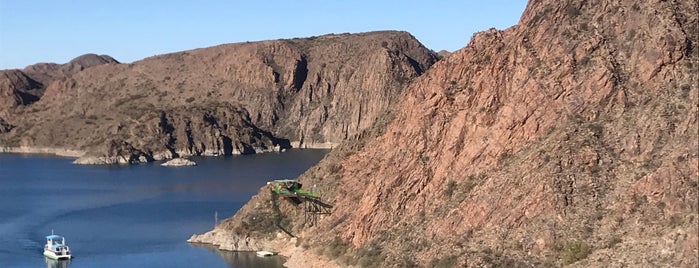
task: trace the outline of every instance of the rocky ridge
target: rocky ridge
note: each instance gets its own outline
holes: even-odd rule
[[[119,62],[112,58],[106,55],[86,54],[76,58],[65,64],[45,63],[40,63],[28,66],[22,70],[0,70],[0,110],[0,116],[7,116],[10,110],[19,106],[24,106],[29,105],[39,100],[48,86],[53,81],[67,78],[78,72],[91,67],[106,64],[118,64]]]
[[[0,145],[10,149],[40,147],[64,148],[86,153],[75,162],[88,164],[133,163],[193,155],[217,155],[277,151],[292,147],[303,148],[331,147],[353,136],[371,124],[378,115],[396,102],[407,82],[420,75],[437,60],[436,54],[422,46],[415,38],[406,32],[385,31],[355,34],[333,34],[316,37],[229,44],[151,57],[129,64],[103,64],[88,68],[83,66],[100,63],[79,58],[73,61],[83,63],[61,65],[43,64],[27,67],[24,71],[14,70],[2,71],[18,77],[1,81],[8,92],[28,91],[32,89],[32,81],[51,81],[32,103],[18,102],[6,106],[5,113],[0,116],[6,126],[0,134]],[[55,74],[69,74],[60,78]]]
[[[298,250],[341,266],[452,267],[548,266],[609,267],[642,266],[697,267],[699,252],[697,247],[699,164],[698,102],[699,34],[699,4],[695,1],[667,1],[640,3],[633,1],[567,1],[530,1],[518,24],[503,31],[493,29],[476,34],[466,47],[453,53],[408,86],[395,111],[386,114],[387,125],[376,123],[351,141],[333,150],[322,162],[299,178],[305,184],[315,184],[328,202],[335,204],[331,215],[323,217],[316,226],[304,223],[303,208],[288,202],[280,202],[281,220],[276,215],[268,188],[263,188],[238,213],[205,235],[192,237],[191,241],[220,244],[222,248],[239,249],[233,241],[246,236],[260,244],[279,243],[282,232],[271,223],[276,221],[297,237]]]

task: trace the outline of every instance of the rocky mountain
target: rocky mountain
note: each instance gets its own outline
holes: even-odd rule
[[[11,150],[46,148],[60,150],[70,149],[83,156],[77,163],[130,163],[190,155],[214,155],[276,151],[292,147],[331,147],[353,136],[372,124],[375,118],[395,103],[407,83],[420,75],[437,60],[436,54],[422,45],[411,35],[405,32],[386,31],[355,34],[333,34],[316,37],[230,44],[151,57],[129,64],[104,64],[109,58],[80,57],[64,65],[40,64],[27,67],[23,72],[15,70],[6,71],[19,77],[2,84],[12,92],[33,90],[33,85],[50,83],[31,105],[14,104],[3,118],[13,128],[0,135],[0,143]]]
[[[113,58],[107,55],[86,54],[75,58],[65,64],[47,63],[38,63],[25,67],[22,71],[37,81],[47,86],[51,81],[63,78],[71,77],[73,75],[88,68],[105,64],[118,64],[119,62]]]
[[[190,238],[192,242],[211,243],[228,250],[275,249],[290,257],[288,265],[300,267],[361,266],[366,267],[552,267],[568,265],[579,267],[696,267],[699,263],[698,235],[699,207],[699,90],[698,86],[699,60],[699,4],[695,1],[566,0],[562,1],[530,1],[517,25],[502,31],[492,29],[475,34],[469,44],[440,61],[408,86],[396,107],[354,139],[334,149],[325,159],[298,179],[305,185],[316,185],[325,203],[333,204],[331,215],[320,215],[317,222],[307,220],[306,205],[270,194],[270,186],[264,188],[235,215],[210,232]]]
[[[33,103],[39,100],[48,86],[52,81],[67,78],[78,72],[91,67],[104,64],[118,64],[116,60],[106,55],[86,54],[76,58],[65,64],[45,63],[40,63],[28,66],[23,70],[0,70],[0,97],[0,116],[6,115],[10,110],[18,106],[25,106]]]

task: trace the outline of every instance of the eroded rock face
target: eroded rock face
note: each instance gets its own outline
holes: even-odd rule
[[[88,68],[63,78],[52,80],[39,101],[24,109],[15,109],[4,119],[18,127],[0,137],[0,141],[8,146],[58,146],[86,151],[88,161],[132,162],[136,159],[156,159],[190,155],[216,155],[283,150],[290,147],[331,147],[345,140],[353,138],[396,102],[404,87],[409,81],[420,75],[436,61],[436,55],[424,47],[410,34],[403,32],[373,32],[358,34],[328,35],[310,38],[231,44],[152,57],[130,64],[105,64]],[[52,66],[37,65],[31,68],[32,72],[54,73]],[[134,150],[115,150],[109,140],[127,144]],[[94,61],[76,59],[71,71]]]
[[[14,126],[7,123],[4,119],[0,118],[0,133],[2,133],[9,132]]]
[[[395,112],[395,118],[378,137],[366,140],[355,154],[351,150],[332,159],[327,158],[300,178],[305,185],[316,184],[334,205],[332,214],[313,227],[303,226],[302,212],[290,217],[298,233],[317,247],[345,243],[348,256],[373,258],[387,266],[434,265],[447,262],[460,266],[556,266],[574,263],[579,266],[671,266],[693,267],[697,265],[697,194],[699,152],[697,118],[699,42],[697,1],[674,1],[639,3],[635,1],[531,1],[517,25],[504,31],[493,29],[476,34],[466,47],[453,53],[409,85]],[[246,217],[245,208],[231,219]]]
[[[9,111],[17,106],[30,104],[38,100],[43,93],[42,86],[40,83],[34,80],[19,70],[4,70],[0,72],[0,116],[7,116]]]
[[[39,100],[43,95],[47,86],[53,81],[70,78],[74,74],[91,67],[106,64],[118,64],[116,60],[106,55],[85,54],[76,58],[65,64],[45,63],[40,63],[28,66],[22,70],[0,70],[0,116],[5,116],[13,120],[15,119],[13,113],[17,109],[30,105]]]
[[[109,141],[99,143],[96,151],[104,154],[88,153],[74,162],[78,164],[126,164],[141,163],[177,157],[197,155],[215,156],[222,155],[245,154],[279,151],[290,148],[290,144],[288,140],[276,138],[269,133],[258,128],[251,123],[248,114],[243,110],[224,103],[220,106],[198,107],[189,107],[174,111],[153,111],[139,115],[138,122],[131,125],[120,123],[110,126]],[[42,137],[40,133],[33,133],[33,137]]]

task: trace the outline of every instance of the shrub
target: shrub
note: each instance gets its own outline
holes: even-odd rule
[[[331,258],[331,259],[335,259],[343,255],[347,252],[348,246],[341,238],[337,237],[335,237],[329,244],[325,251],[325,255]]]
[[[446,186],[443,192],[444,196],[448,198],[451,198],[457,185],[458,184],[454,181],[449,181]]]
[[[580,10],[576,7],[572,5],[570,5],[566,7],[566,14],[571,17],[575,17],[581,15],[581,14]]]
[[[611,248],[618,244],[622,242],[622,239],[618,236],[614,235],[616,236],[613,236],[607,241],[606,246],[607,248]]]
[[[579,241],[570,241],[564,246],[562,259],[564,264],[568,265],[583,259],[587,257],[591,252],[591,250],[589,246],[583,242]]]
[[[366,248],[360,248],[357,252],[358,263],[360,267],[368,268],[371,267],[381,267],[381,265],[385,259],[380,248],[376,247],[370,247]]]
[[[456,265],[457,257],[454,255],[450,255],[443,258],[436,258],[431,260],[428,266],[429,267],[442,268],[446,268],[455,267]]]

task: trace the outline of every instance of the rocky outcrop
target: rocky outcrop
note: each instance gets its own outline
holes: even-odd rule
[[[126,164],[141,163],[186,156],[199,155],[214,156],[279,151],[290,148],[290,144],[288,140],[276,138],[269,133],[258,128],[251,123],[248,115],[244,110],[223,104],[221,106],[197,107],[190,107],[175,111],[150,111],[144,114],[139,114],[138,121],[131,125],[127,125],[121,122],[115,123],[108,128],[110,139],[106,141],[100,141],[96,150],[104,154],[89,153],[75,161],[76,164]],[[37,132],[33,137],[42,137]]]
[[[204,234],[195,234],[187,240],[191,243],[202,243],[211,244],[223,250],[238,251],[253,251],[266,250],[279,247],[279,242],[276,238],[282,238],[286,236],[277,226],[275,220],[275,211],[273,207],[271,190],[270,186],[266,186],[243,208],[233,217],[223,221],[212,230]]]
[[[54,81],[69,78],[76,73],[91,67],[106,64],[117,64],[118,62],[109,56],[105,55],[86,54],[78,57],[65,64],[45,63],[40,63],[28,66],[23,70],[0,70],[0,116],[10,116],[10,112],[19,107],[29,105],[39,100],[42,96],[47,86]]]
[[[192,161],[188,159],[182,158],[175,158],[161,164],[161,166],[171,166],[175,167],[180,166],[196,166],[196,162]]]
[[[395,103],[407,83],[420,75],[436,61],[436,55],[407,33],[386,31],[356,34],[329,35],[307,38],[229,44],[151,57],[131,64],[104,64],[87,68],[60,79],[54,79],[46,88],[39,101],[25,108],[12,109],[6,120],[16,127],[0,136],[0,146],[61,147],[88,152],[78,163],[130,163],[193,155],[224,155],[286,150],[292,146],[301,148],[330,147],[353,137],[371,124],[383,112]],[[61,70],[77,70],[103,61],[92,56],[85,59],[78,58]],[[25,68],[26,73],[59,73],[53,65],[38,65]]]
[[[5,133],[10,131],[14,126],[7,123],[4,119],[0,118],[0,133]]]
[[[635,1],[568,1],[530,1],[518,24],[503,31],[493,29],[476,34],[466,47],[451,54],[409,85],[388,127],[378,129],[375,135],[364,135],[353,145],[342,145],[299,179],[306,185],[315,184],[334,205],[332,215],[322,218],[316,226],[304,225],[303,208],[286,201],[288,228],[302,240],[308,252],[320,252],[343,265],[370,263],[386,266],[466,266],[470,267],[555,266],[603,267],[646,266],[695,267],[699,262],[697,244],[699,155],[697,67],[699,63],[697,1],[670,1],[639,3]],[[262,193],[245,205],[231,220],[227,230],[237,229],[252,207],[263,202]],[[269,238],[263,231],[258,239]]]
[[[22,105],[28,105],[38,100],[43,93],[43,86],[38,82],[34,80],[19,70],[4,70],[0,72],[0,116],[7,116],[9,110]]]

